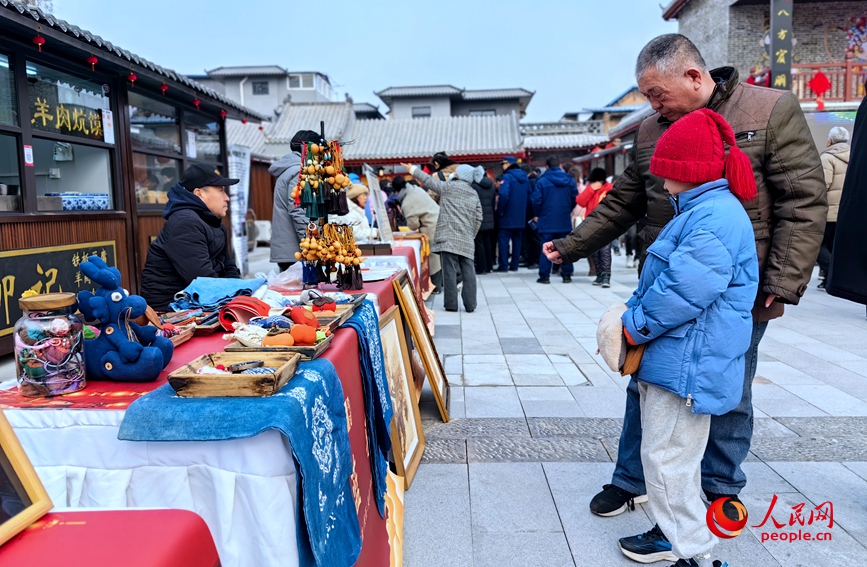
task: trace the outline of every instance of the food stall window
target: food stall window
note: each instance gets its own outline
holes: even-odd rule
[[[20,212],[22,208],[22,199],[17,137],[13,135],[0,134],[0,212]]]
[[[170,105],[131,91],[129,91],[129,111],[132,146],[137,149],[148,150],[177,154],[181,154],[180,135],[177,109]]]
[[[184,114],[185,140],[185,155],[192,159],[218,163],[222,163],[222,154],[220,146],[220,124],[213,118],[190,112]]]
[[[18,125],[18,104],[13,73],[11,68],[9,59],[6,55],[0,54],[0,124]]]
[[[178,173],[181,169],[180,162],[169,158],[133,152],[133,169],[137,202],[141,204],[151,204],[164,205],[168,199],[167,191],[179,180]]]
[[[109,149],[75,143],[64,142],[33,137],[34,164],[36,180],[37,207],[39,211],[96,211],[113,209],[111,174],[111,159]]]

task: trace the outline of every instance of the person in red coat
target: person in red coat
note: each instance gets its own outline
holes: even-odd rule
[[[586,209],[585,217],[590,215],[595,208],[605,197],[612,188],[612,184],[607,181],[607,172],[601,168],[595,168],[590,172],[589,183],[576,199],[577,204]],[[595,266],[597,277],[592,285],[600,285],[604,288],[610,287],[611,264],[611,244],[609,243],[591,256]]]

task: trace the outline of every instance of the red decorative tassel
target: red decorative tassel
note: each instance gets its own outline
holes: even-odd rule
[[[131,84],[131,88],[134,88],[135,82],[137,79],[137,75],[131,72],[127,77]]]
[[[221,119],[225,120],[227,116],[228,112],[223,109],[221,109],[220,114]]]
[[[195,109],[200,110],[200,105],[201,103],[200,99],[197,98],[193,100],[193,105],[197,108]]]
[[[87,62],[91,65],[92,69],[92,71],[95,71],[95,66],[98,62],[98,58],[93,55],[91,55],[87,58]]]
[[[755,178],[749,158],[740,149],[735,143],[731,143],[728,156],[725,161],[725,176],[729,183],[729,187],[732,193],[742,201],[753,201],[757,196],[757,188]]]
[[[164,83],[160,85],[160,89],[161,91],[163,96],[165,96],[167,91],[169,90],[169,86],[166,84]]]
[[[45,38],[38,34],[32,38],[33,43],[37,45],[38,46],[38,50],[41,54],[42,50],[42,47],[46,42]]]

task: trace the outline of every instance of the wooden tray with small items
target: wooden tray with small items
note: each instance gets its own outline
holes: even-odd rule
[[[170,338],[175,348],[184,343],[188,341],[194,334],[195,330],[193,326],[188,326],[190,327],[183,328],[180,333],[171,337]]]
[[[351,302],[337,305],[335,311],[315,311],[314,314],[317,318],[321,326],[327,327],[333,332],[347,321],[353,315],[355,311],[363,302],[367,294],[354,294]]]
[[[296,353],[301,355],[301,360],[305,361],[314,359],[321,355],[329,346],[334,335],[329,335],[325,339],[314,345],[310,346],[292,346],[248,347],[237,341],[232,342],[223,349],[227,352],[233,352],[254,353],[258,352],[279,353]]]
[[[274,353],[258,351],[254,353],[236,353],[228,352],[203,355],[169,374],[168,381],[179,397],[261,397],[273,395],[283,387],[294,375],[301,357],[298,353]],[[221,364],[227,367],[232,364],[253,361],[263,361],[263,366],[275,368],[274,372],[257,374],[196,374],[197,370],[205,366],[216,366]]]

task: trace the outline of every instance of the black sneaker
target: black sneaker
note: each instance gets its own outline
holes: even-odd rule
[[[826,290],[826,284],[825,280],[823,280],[818,284],[817,289],[824,291]]]
[[[622,538],[618,540],[618,545],[625,556],[637,562],[644,563],[651,563],[664,560],[673,561],[680,567],[679,562],[679,558],[672,553],[672,545],[656,524],[651,530],[640,535]]]
[[[563,276],[562,281],[563,279],[563,283],[571,283],[572,281],[572,280],[571,276]]]
[[[739,521],[740,519],[738,509],[733,504],[734,501],[743,505],[736,494],[717,494],[705,490],[704,492],[707,499],[708,504],[711,504],[721,498],[730,498],[722,505],[723,512],[727,518],[733,521]]]
[[[679,559],[676,563],[671,565],[670,567],[699,567],[699,563],[694,559],[690,558],[691,559]],[[727,562],[724,563],[718,560],[714,560],[712,564],[715,567],[729,567]]]
[[[545,284],[550,284],[550,278],[548,277],[539,277],[536,281],[536,283]]]
[[[602,288],[610,288],[610,276],[611,275],[607,274],[602,277],[600,284]]]
[[[612,484],[607,484],[603,486],[603,490],[593,497],[590,504],[590,508],[591,512],[598,516],[607,517],[616,516],[628,510],[635,510],[635,504],[647,503],[647,496],[634,494],[618,487]]]
[[[597,274],[595,281],[592,282],[592,285],[596,286],[601,285],[604,277],[604,274]]]

